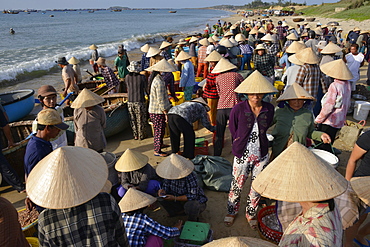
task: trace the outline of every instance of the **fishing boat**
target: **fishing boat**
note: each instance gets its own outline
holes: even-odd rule
[[[32,110],[34,106],[34,90],[30,89],[26,89],[24,90],[17,90],[4,93],[0,93],[0,102],[3,107],[7,113],[9,122],[13,122],[18,121],[29,114]]]
[[[101,95],[106,100],[101,104],[106,114],[106,126],[107,126],[104,130],[105,137],[110,137],[115,135],[121,132],[129,126],[129,115],[127,107],[127,93],[117,93],[113,94]],[[71,146],[74,142],[74,137],[75,133],[74,126],[73,109],[69,107],[63,107],[64,114],[64,118],[65,116],[64,122],[70,126],[67,130],[67,136],[68,142]]]
[[[169,11],[169,13],[176,13],[178,11]]]
[[[11,123],[9,124],[14,143],[14,146],[10,147],[3,148],[2,152],[9,163],[14,169],[18,175],[21,180],[24,181],[24,157],[27,143],[30,140],[26,138],[29,137],[32,132],[32,124],[33,120],[26,121],[22,121]],[[0,135],[1,143],[5,144],[9,142],[8,141],[2,129],[0,129]]]

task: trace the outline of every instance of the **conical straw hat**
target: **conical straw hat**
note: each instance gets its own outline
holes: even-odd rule
[[[220,38],[214,35],[213,34],[212,38],[214,41],[215,42],[219,42],[220,40]]]
[[[352,30],[355,31],[360,31],[362,30],[358,27],[356,27]]]
[[[158,62],[154,65],[144,70],[149,71],[167,72],[174,72],[176,71],[174,67],[167,61],[165,60],[167,59],[162,59],[162,60]]]
[[[220,40],[220,45],[222,45],[228,48],[230,48],[234,46],[234,45],[229,39],[225,39],[221,41]]]
[[[106,193],[110,193],[112,188],[112,183],[108,180],[107,180],[104,185],[100,192],[102,193],[102,192]]]
[[[76,58],[74,56],[72,57],[68,60],[69,65],[70,64],[73,64],[74,65],[79,63],[80,61]]]
[[[311,64],[317,64],[319,62],[319,58],[318,57],[313,51],[311,47],[307,48],[306,48],[296,53],[296,57],[301,61],[304,63]]]
[[[366,176],[364,177],[355,177],[350,180],[351,185],[353,189],[357,195],[363,202],[369,206],[370,204],[370,189],[369,191],[370,183],[370,176]]]
[[[210,36],[207,40],[210,42],[208,43],[213,43],[214,41],[215,40],[211,37]]]
[[[224,33],[224,37],[231,36],[235,35],[230,31],[228,31],[225,35]]]
[[[89,49],[94,50],[98,49],[98,47],[94,44],[93,44],[89,46]]]
[[[270,33],[268,33],[263,37],[260,39],[263,41],[268,41],[273,42],[274,40],[274,39]]]
[[[160,53],[161,52],[159,48],[155,47],[150,47],[146,55],[146,57],[152,57]]]
[[[288,87],[280,97],[276,100],[277,102],[282,101],[294,99],[311,100],[317,100],[312,96],[302,87],[297,83],[293,83],[290,87]]]
[[[213,50],[205,59],[204,61],[211,62],[217,62],[223,57],[215,50]]]
[[[258,32],[258,30],[254,28],[252,28],[252,30],[248,33],[251,34],[257,34]]]
[[[207,46],[205,47],[209,46],[209,40],[208,42],[207,38],[204,38],[199,41],[199,43],[203,46]]]
[[[222,57],[218,62],[217,64],[211,72],[212,73],[218,73],[225,72],[231,70],[238,68],[237,67],[226,59]]]
[[[264,33],[262,34],[266,33],[266,31],[262,26],[258,31],[260,33]]]
[[[143,167],[147,164],[149,160],[148,156],[145,155],[139,152],[129,149],[127,149],[119,159],[115,165],[115,169],[120,172],[128,172],[137,170]]]
[[[81,92],[73,102],[71,105],[71,108],[84,108],[94,106],[99,104],[105,101],[106,100],[102,97],[85,88]]]
[[[331,42],[328,44],[327,44],[321,52],[321,54],[334,54],[338,52],[341,52],[342,50],[342,48],[341,48],[337,45]]]
[[[353,76],[351,72],[348,68],[348,67],[342,59],[338,59],[324,64],[320,66],[321,71],[328,76],[329,76],[335,79],[344,80],[350,80],[354,77]]]
[[[146,193],[145,193],[133,188],[130,188],[125,194],[118,204],[120,208],[121,212],[123,212],[123,213],[132,211],[146,207],[152,204],[156,201],[156,198]]]
[[[189,41],[189,43],[196,42],[198,41],[198,38],[194,36],[193,35]]]
[[[171,155],[167,157],[158,165],[156,169],[156,173],[161,177],[167,179],[180,179],[185,177],[189,175],[194,169],[194,164],[189,160],[177,154],[171,154]]]
[[[150,47],[149,44],[144,44],[146,45],[143,45],[140,49],[142,52],[147,53]]]
[[[259,93],[263,94],[270,93],[276,93],[279,91],[258,71],[256,70],[246,78],[234,91],[238,93],[250,94],[255,93]]]
[[[267,51],[267,50],[263,44],[258,44],[255,49],[255,51],[260,50],[265,50],[266,53]]]
[[[176,56],[175,61],[181,61],[190,59],[191,57],[187,52],[183,51],[181,51],[177,57]]]
[[[229,40],[235,47],[236,45],[237,47],[238,43],[235,39],[234,37],[230,37]]]
[[[28,177],[26,187],[28,196],[35,204],[45,208],[56,209],[60,209],[69,208],[80,205],[94,198],[103,188],[108,178],[108,170],[106,162],[100,154],[91,149],[73,146],[65,146],[55,150],[40,161],[32,170]]]
[[[166,41],[163,41],[159,49],[161,50],[172,45],[172,44]]]
[[[205,247],[255,247],[276,247],[276,245],[264,240],[255,238],[247,237],[226,237],[228,238],[223,238],[215,240],[204,245],[202,246]]]
[[[292,40],[298,40],[298,37],[293,33],[292,33],[288,35],[287,38],[287,39]]]
[[[202,97],[197,97],[199,98],[196,98],[192,100],[191,101],[191,102],[195,102],[200,103],[206,107],[208,107],[208,105]]]
[[[238,42],[242,42],[246,40],[246,38],[244,34],[239,34],[241,33],[237,34],[235,37],[235,40]]]
[[[304,63],[300,61],[300,60],[296,58],[296,54],[294,54],[290,56],[289,55],[288,59],[290,62],[296,65],[304,65]]]
[[[331,166],[327,163],[324,163],[318,158],[308,149],[298,142],[294,142],[268,165],[255,179],[251,186],[262,196],[278,200],[290,202],[316,202],[331,199],[345,192],[348,186],[347,180]]]
[[[303,37],[307,37],[308,36],[308,32],[305,32],[301,34],[300,37],[302,38]]]

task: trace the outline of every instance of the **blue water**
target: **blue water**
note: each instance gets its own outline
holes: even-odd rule
[[[206,23],[213,24],[218,18],[229,16],[231,12],[203,9],[178,9],[176,13],[170,13],[166,10],[125,10],[121,12],[97,11],[90,13],[86,11],[56,12],[46,12],[45,14],[33,12],[29,14],[23,12],[15,15],[7,14],[0,14],[0,55],[1,59],[0,74],[0,82],[16,82],[21,76],[33,78],[49,72],[51,68],[55,68],[55,61],[59,56],[64,56],[68,59],[73,56],[83,60],[88,60],[91,52],[88,48],[93,43],[97,45],[101,56],[106,57],[115,55],[118,45],[123,43],[128,51],[138,48],[147,42],[151,43],[163,40],[163,35],[176,34],[186,34],[198,32],[203,29]],[[11,26],[16,32],[13,36],[8,33]]]

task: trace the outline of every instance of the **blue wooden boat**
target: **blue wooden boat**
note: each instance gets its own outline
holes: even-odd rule
[[[34,90],[30,89],[25,89],[27,90],[17,90],[4,93],[0,93],[0,101],[8,116],[9,120],[9,122],[13,122],[18,121],[26,116],[31,112],[34,107]]]

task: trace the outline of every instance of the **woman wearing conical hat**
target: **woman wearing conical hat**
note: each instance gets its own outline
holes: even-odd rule
[[[186,52],[182,50],[176,58],[175,61],[180,63],[182,65],[181,76],[179,84],[180,87],[184,88],[184,94],[185,100],[191,100],[195,83],[195,75],[194,70],[195,66],[193,65],[191,61],[192,57]]]
[[[272,104],[261,101],[268,94],[276,93],[277,91],[265,77],[256,70],[250,75],[235,89],[235,92],[247,95],[247,100],[239,103],[233,107],[230,114],[229,127],[233,141],[232,148],[232,152],[234,155],[233,169],[231,187],[228,199],[227,214],[224,219],[224,223],[227,227],[232,225],[240,207],[240,200],[242,188],[249,174],[251,173],[252,180],[268,165],[268,141],[266,136],[266,132],[273,120],[274,112],[274,108]],[[257,215],[258,203],[261,197],[252,188],[247,196],[246,217],[250,225],[253,229],[257,229]]]
[[[118,194],[121,198],[126,193],[129,188],[133,188],[154,196],[155,196],[160,188],[159,178],[156,173],[154,168],[148,163],[149,159],[147,156],[137,151],[131,149],[127,149],[116,163],[114,168],[119,172],[121,172],[121,185],[118,190]]]
[[[323,132],[314,131],[314,122],[312,116],[312,112],[303,106],[311,101],[316,99],[307,93],[298,83],[294,83],[275,101],[280,102],[279,107],[275,112],[274,119],[275,127],[272,133],[274,137],[272,152],[273,157],[277,157],[282,151],[292,143],[296,141],[306,146],[306,138],[314,139],[326,143],[330,143],[331,141],[330,136]]]
[[[74,117],[75,139],[75,146],[78,146],[92,149],[98,152],[102,152],[106,145],[106,139],[104,133],[104,129],[106,126],[106,115],[103,108],[99,105],[106,100],[102,97],[85,88],[77,97],[75,101],[72,103],[71,108],[74,108]]]
[[[251,70],[251,67],[250,62],[253,54],[254,48],[253,48],[249,45],[247,40],[245,36],[242,34],[237,34],[235,38],[235,39],[239,44],[238,46],[240,50],[241,55],[243,56],[241,59],[240,71],[245,69],[245,64],[247,64],[247,70]]]
[[[343,234],[341,216],[338,208],[334,201],[334,198],[344,193],[348,187],[348,183],[340,173],[327,163],[322,161],[318,158],[308,149],[298,142],[294,142],[262,171],[252,183],[252,187],[262,196],[277,200],[289,202],[299,202],[302,208],[302,212],[293,220],[285,231],[280,241],[279,246],[322,246],[341,247]]]
[[[118,204],[121,210],[122,214],[123,223],[125,227],[129,244],[129,246],[141,247],[150,246],[156,247],[163,246],[163,239],[172,239],[180,235],[181,225],[182,227],[182,221],[178,220],[176,224],[172,227],[167,227],[160,224],[149,217],[144,213],[144,209],[148,208],[151,204],[155,203],[157,199],[152,196],[135,189],[131,188],[128,191]]]
[[[319,114],[316,118],[314,123],[319,124],[318,130],[326,133],[330,136],[332,145],[334,141],[336,134],[344,125],[346,118],[347,112],[350,105],[351,90],[351,86],[349,81],[353,78],[352,74],[343,60],[339,59],[325,64],[320,67],[321,71],[328,76],[334,78],[334,82],[330,84],[328,91],[325,95],[321,101],[322,108]],[[317,147],[330,152],[333,152],[330,144],[324,144]]]
[[[80,62],[77,58],[73,57],[71,57],[68,61],[68,63],[73,65],[72,67],[75,72],[76,72],[77,78],[77,83],[80,83],[82,81],[82,77],[79,63]]]
[[[92,65],[93,69],[94,72],[97,73],[99,72],[99,70],[98,66],[96,62],[97,61],[99,57],[98,52],[98,47],[94,44],[93,44],[89,46],[89,49],[93,50],[92,51],[90,59],[90,64]]]
[[[269,80],[271,84],[274,84],[275,78],[274,70],[275,60],[274,56],[268,52],[268,51],[263,44],[260,44],[256,46],[252,60],[254,63],[255,69],[258,71]]]
[[[166,122],[168,110],[172,107],[168,99],[168,95],[167,91],[166,84],[161,75],[161,73],[166,72],[174,72],[175,68],[168,62],[164,58],[161,61],[145,70],[152,72],[151,76],[152,80],[149,81],[150,86],[150,95],[149,108],[148,110],[150,118],[153,124],[154,132],[154,155],[164,157],[168,155],[161,150],[163,145],[163,139],[165,132]]]

